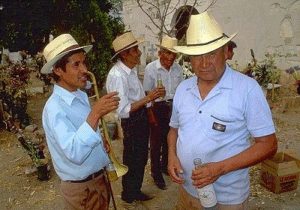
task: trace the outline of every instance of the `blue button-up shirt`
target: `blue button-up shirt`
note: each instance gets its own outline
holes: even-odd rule
[[[42,120],[48,146],[52,159],[54,167],[61,180],[81,180],[85,178],[89,175],[100,170],[109,163],[109,158],[103,146],[103,142],[99,130],[95,132],[86,121],[87,116],[91,110],[87,95],[83,92],[79,90],[74,92],[70,92],[63,88],[57,85],[54,85],[53,93],[48,100],[44,108]]]
[[[197,84],[197,77],[193,77],[182,82],[177,88],[174,98],[172,116],[170,122],[170,126],[174,128],[178,128],[177,153],[184,171],[184,176],[185,180],[184,187],[191,195],[197,197],[197,193],[190,177],[194,167],[193,162],[193,158],[201,158],[203,162],[217,162],[231,157],[247,149],[250,145],[249,136],[257,137],[266,136],[275,132],[270,109],[261,88],[255,80],[231,69],[228,65],[222,77],[222,78],[202,101]],[[238,204],[243,202],[249,195],[249,184],[248,169],[243,169],[231,172],[222,176],[213,184],[216,192],[218,202],[222,204]]]

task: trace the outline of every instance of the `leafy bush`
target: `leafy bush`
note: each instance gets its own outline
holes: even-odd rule
[[[262,87],[267,87],[268,85],[268,83],[273,83],[271,84],[279,83],[280,77],[280,71],[275,64],[274,57],[270,54],[265,54],[266,58],[258,64],[251,66],[248,67],[250,72],[248,75],[253,77]]]

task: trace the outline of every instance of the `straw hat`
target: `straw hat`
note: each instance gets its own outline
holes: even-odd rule
[[[175,50],[187,55],[201,55],[215,50],[223,46],[236,36],[237,32],[230,36],[225,35],[221,28],[214,18],[206,12],[195,15],[191,15],[189,26],[186,33],[187,46],[174,46]]]
[[[62,34],[51,41],[44,49],[43,54],[47,62],[41,69],[41,73],[45,74],[49,74],[52,73],[52,68],[55,63],[65,55],[72,51],[82,49],[86,52],[90,51],[92,47],[92,45],[83,46],[79,46],[79,45],[73,37],[69,34]]]
[[[145,41],[141,38],[135,38],[132,32],[130,31],[129,31],[115,38],[113,42],[112,41],[113,48],[115,52],[114,56],[110,59],[112,59],[116,56],[121,52],[128,49],[138,45],[139,44]]]
[[[162,44],[157,44],[155,45],[161,48],[165,49],[174,53],[178,53],[174,48],[174,46],[177,46],[178,42],[178,40],[176,38],[170,37],[166,35],[166,36],[163,37],[161,43]]]

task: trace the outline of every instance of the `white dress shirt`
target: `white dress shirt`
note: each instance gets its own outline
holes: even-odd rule
[[[111,92],[116,91],[118,92],[118,97],[120,97],[119,106],[117,110],[118,114],[120,118],[129,118],[129,113],[131,108],[131,104],[135,102],[140,100],[145,97],[145,93],[142,85],[138,77],[136,68],[131,69],[126,66],[122,61],[118,60],[116,64],[112,67],[108,74],[106,82],[106,86],[107,92]]]
[[[183,79],[183,72],[182,67],[178,64],[174,62],[172,66],[170,67],[169,71],[164,68],[161,64],[159,59],[156,60],[148,64],[145,69],[145,73],[143,83],[144,90],[147,91],[154,89],[157,85],[157,73],[161,74],[162,81],[164,88],[165,86],[166,94],[163,100],[164,100],[173,99],[176,89],[179,84]],[[163,99],[157,99],[156,101],[162,100]]]

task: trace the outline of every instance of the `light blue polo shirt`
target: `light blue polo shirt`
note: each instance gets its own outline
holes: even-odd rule
[[[170,126],[174,128],[178,128],[177,153],[184,171],[185,182],[184,187],[192,196],[197,197],[197,193],[190,179],[193,167],[193,159],[197,157],[201,158],[205,162],[215,162],[223,160],[233,156],[247,149],[250,145],[249,136],[257,137],[264,136],[275,133],[275,130],[270,109],[261,88],[255,80],[232,69],[227,65],[224,73],[221,79],[218,83],[209,93],[204,100],[201,99],[197,84],[197,77],[193,77],[182,82],[178,87],[174,96],[172,116],[170,122]],[[248,169],[241,169],[222,176],[213,184],[216,192],[218,202],[222,204],[238,204],[243,202],[249,195],[249,182]]]

